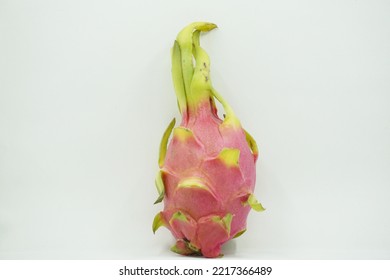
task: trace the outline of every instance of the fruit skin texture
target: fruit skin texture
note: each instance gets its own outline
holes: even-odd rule
[[[258,156],[258,151],[255,141],[242,127],[229,104],[212,87],[209,73],[210,69],[209,57],[199,44],[200,32],[207,32],[217,27],[214,23],[196,22],[187,26],[179,33],[172,49],[172,76],[182,120],[179,126],[175,127],[175,119],[171,122],[164,134],[160,145],[159,170],[155,181],[159,196],[155,203],[164,201],[164,210],[157,214],[153,222],[154,233],[161,225],[167,227],[176,239],[176,243],[171,250],[182,255],[201,255],[212,258],[220,256],[221,246],[227,241],[244,233],[246,229],[246,219],[251,208],[257,211],[265,210],[253,195],[256,176],[255,164]],[[223,121],[219,118],[215,104],[215,99],[221,103],[225,112]]]

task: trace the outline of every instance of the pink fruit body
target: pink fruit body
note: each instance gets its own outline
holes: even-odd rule
[[[171,250],[184,255],[202,255],[206,257],[217,257],[221,255],[221,246],[229,240],[242,234],[246,229],[246,219],[251,208],[260,211],[265,210],[254,196],[256,173],[255,164],[259,153],[255,141],[242,127],[230,106],[212,87],[209,74],[210,64],[208,56],[199,44],[199,35],[201,31],[208,31],[215,28],[215,24],[198,22],[185,27],[179,34],[172,49],[172,75],[182,119],[180,126],[174,128],[175,120],[170,123],[161,141],[159,162],[160,170],[157,175],[156,184],[159,194],[156,203],[164,201],[164,210],[157,214],[153,222],[153,232],[162,225],[169,229],[177,241]],[[215,99],[222,103],[225,113],[224,121],[219,118],[215,104]],[[195,58],[196,66],[192,65]]]

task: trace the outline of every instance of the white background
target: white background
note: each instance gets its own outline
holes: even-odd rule
[[[218,24],[219,28],[202,37],[200,41],[211,57],[213,85],[230,103],[244,126],[257,140],[260,149],[256,195],[266,208],[264,213],[250,213],[247,233],[224,247],[225,258],[302,259],[390,259],[390,2],[361,0],[329,1],[185,1],[181,0],[105,1],[10,1],[0,0],[0,259],[98,259],[181,258],[168,250],[173,241],[167,229],[161,229],[153,236],[151,229],[152,219],[163,205],[152,205],[157,196],[154,185],[159,144],[162,134],[172,117],[179,117],[170,74],[170,47],[181,28],[193,21],[209,21]]]

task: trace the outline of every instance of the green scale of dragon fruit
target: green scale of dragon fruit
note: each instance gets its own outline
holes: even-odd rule
[[[255,165],[258,155],[258,149],[256,143],[249,133],[244,130],[230,106],[212,86],[210,76],[210,61],[208,55],[201,47],[199,41],[200,33],[209,31],[217,27],[214,23],[196,22],[187,26],[179,33],[172,49],[172,77],[182,120],[179,126],[175,127],[175,118],[168,126],[162,138],[160,146],[159,165],[160,169],[156,178],[156,185],[159,195],[155,203],[164,202],[164,209],[155,216],[153,223],[153,233],[161,226],[168,228],[176,239],[176,243],[170,250],[183,255],[202,255],[206,257],[217,257],[221,255],[221,246],[231,239],[239,236],[246,231],[246,220],[250,210],[262,211],[264,209],[254,196],[256,173]],[[215,100],[221,103],[225,112],[223,121],[218,116]]]

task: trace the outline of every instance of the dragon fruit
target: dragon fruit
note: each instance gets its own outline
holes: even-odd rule
[[[257,211],[265,210],[254,196],[255,177],[255,165],[258,155],[258,148],[252,136],[244,130],[230,106],[212,86],[210,78],[210,63],[208,55],[201,47],[199,42],[200,32],[207,32],[217,27],[214,23],[196,22],[187,26],[179,33],[172,49],[172,75],[179,108],[182,118],[180,126],[175,127],[175,118],[169,125],[163,135],[160,146],[159,163],[160,168],[155,181],[159,196],[154,204],[164,201],[164,209],[155,216],[152,227],[154,232],[161,226],[168,228],[176,239],[176,243],[170,250],[183,255],[202,255],[210,258],[221,256],[221,246],[231,239],[239,236],[246,231],[246,219],[251,208]],[[223,121],[218,117],[215,99],[221,103],[225,112]],[[173,130],[173,136],[169,140]]]

